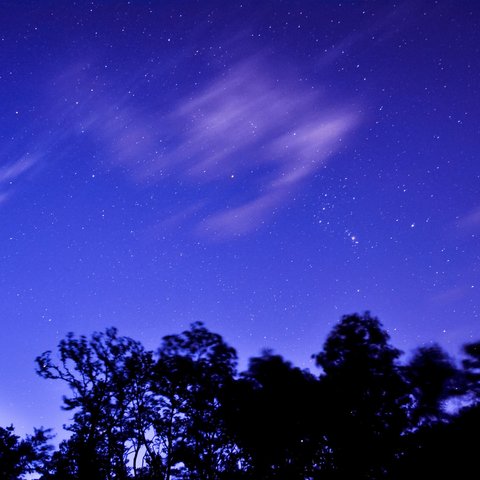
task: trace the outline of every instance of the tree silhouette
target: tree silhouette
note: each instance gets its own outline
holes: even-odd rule
[[[354,478],[359,479],[382,478],[386,473],[388,464],[392,460],[402,432],[407,426],[406,406],[408,402],[407,387],[400,373],[397,361],[401,352],[389,344],[389,337],[378,320],[367,312],[362,317],[356,314],[344,316],[328,336],[323,349],[316,357],[317,364],[324,370],[321,379],[322,392],[327,403],[325,419],[328,441],[333,453],[333,463],[327,478]]]
[[[294,366],[278,355],[265,351],[262,356],[251,359],[248,370],[242,374],[242,378],[237,382],[235,396],[236,402],[230,418],[238,441],[248,458],[248,478],[277,479],[298,479],[311,478],[317,466],[316,460],[321,450],[321,436],[316,419],[319,406],[318,389],[318,382],[313,375]]]
[[[403,453],[394,469],[390,478],[394,480],[402,480],[406,478],[474,478],[478,469],[478,432],[480,428],[480,406],[474,405],[463,409],[450,417],[447,421],[425,424],[412,434],[407,437]]]
[[[115,327],[88,337],[69,334],[59,343],[57,356],[49,351],[36,358],[37,371],[43,378],[63,381],[71,393],[63,399],[63,408],[72,412],[72,422],[65,428],[71,433],[53,454],[49,453],[50,432],[41,429],[22,440],[14,434],[13,427],[0,428],[0,479],[22,479],[33,473],[41,474],[41,480],[120,480],[134,478],[141,480],[322,480],[352,479],[367,480],[441,477],[464,478],[476,465],[476,443],[472,440],[480,427],[480,341],[464,346],[463,371],[459,371],[450,357],[437,345],[418,348],[406,366],[399,365],[400,351],[390,345],[390,338],[379,321],[368,313],[344,316],[328,335],[322,350],[314,358],[323,372],[317,377],[269,351],[251,359],[247,370],[238,376],[236,352],[217,334],[210,331],[201,323],[195,323],[182,333],[163,337],[157,353],[146,351],[139,342],[119,335]],[[446,415],[445,403],[458,395],[467,407]]]
[[[5,428],[0,427],[0,478],[3,480],[17,480],[26,478],[26,475],[36,473],[42,472],[43,467],[49,456],[50,451],[53,447],[48,443],[52,437],[50,430],[40,429],[35,429],[33,435],[29,435],[24,439],[20,439],[14,432],[14,426],[9,426]]]
[[[441,420],[445,418],[445,403],[451,397],[460,393],[459,384],[460,373],[447,353],[438,345],[418,348],[405,369],[406,376],[411,385],[414,402],[411,408],[411,414],[413,425],[417,427],[424,424]]]
[[[480,341],[476,342],[470,343],[463,345],[463,353],[467,356],[462,363],[465,376],[466,388],[470,395],[471,399],[475,402],[480,402]]]
[[[227,345],[220,335],[211,332],[198,322],[192,324],[191,328],[178,335],[164,336],[158,355],[155,390],[161,397],[161,417],[156,427],[157,435],[163,439],[168,467],[172,468],[179,463],[183,464],[188,472],[186,478],[212,480],[224,478],[237,468],[237,448],[228,434],[225,424],[223,407],[225,396],[236,372],[237,359],[235,350]],[[170,478],[168,471],[166,479]]]
[[[110,328],[104,333],[94,333],[89,341],[85,336],[77,338],[71,333],[59,345],[59,362],[55,364],[50,351],[46,352],[36,359],[38,374],[47,379],[57,379],[66,382],[73,395],[63,398],[63,409],[74,411],[73,423],[66,428],[72,433],[71,438],[62,444],[62,458],[54,457],[52,465],[53,473],[60,467],[71,478],[88,478],[92,480],[110,478],[128,478],[127,458],[131,448],[139,449],[138,439],[131,427],[135,422],[130,418],[138,400],[132,396],[133,388],[138,372],[131,369],[130,362],[136,362],[147,354],[139,343],[127,337],[119,337],[116,329]]]

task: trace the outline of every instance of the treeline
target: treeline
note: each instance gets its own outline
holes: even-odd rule
[[[297,367],[270,351],[251,359],[247,371],[238,373],[236,351],[199,322],[183,333],[164,337],[157,352],[148,351],[138,341],[119,335],[115,327],[88,337],[70,334],[60,342],[57,353],[45,352],[36,359],[37,371],[42,378],[63,381],[71,393],[63,399],[63,408],[72,412],[72,423],[65,427],[71,434],[55,451],[49,444],[52,437],[49,430],[36,430],[34,435],[21,439],[15,435],[13,427],[0,428],[0,479],[21,479],[30,472],[45,480],[161,479],[166,480],[294,480],[444,478],[468,478],[477,470],[478,438],[480,423],[480,342],[465,345],[460,366],[436,344],[416,349],[409,362],[400,363],[401,352],[390,344],[389,336],[377,319],[366,313],[344,316],[327,337],[322,350],[314,356],[321,373],[316,375]]]

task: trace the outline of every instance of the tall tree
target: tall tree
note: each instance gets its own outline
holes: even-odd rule
[[[94,333],[89,341],[84,335],[77,338],[71,333],[59,343],[59,360],[55,362],[50,351],[46,352],[37,358],[37,373],[44,378],[65,381],[71,391],[71,396],[63,399],[63,409],[73,411],[73,423],[66,428],[72,433],[71,438],[62,444],[63,457],[68,457],[68,462],[55,456],[52,468],[61,468],[67,472],[70,478],[87,478],[95,480],[128,478],[127,460],[132,448],[138,450],[138,437],[132,429],[135,423],[129,420],[138,399],[133,396],[135,382],[138,382],[138,369],[132,369],[132,362],[138,363],[141,358],[148,362],[148,354],[139,343],[129,338],[118,336],[116,328],[110,328],[104,333]]]
[[[401,352],[390,345],[388,335],[378,320],[367,312],[362,315],[355,314],[344,316],[327,337],[323,350],[316,357],[317,364],[324,370],[321,379],[322,391],[327,403],[324,419],[327,431],[328,443],[333,453],[333,463],[327,478],[351,478],[364,479],[381,478],[386,474],[388,463],[392,459],[401,434],[407,424],[406,408],[408,400],[408,390],[400,372],[397,362]]]
[[[186,478],[192,479],[215,480],[228,477],[236,468],[237,450],[225,427],[223,406],[228,387],[235,377],[237,359],[235,350],[226,344],[220,335],[211,332],[199,321],[180,334],[165,336],[158,352],[156,393],[161,397],[161,417],[156,425],[158,436],[162,438],[167,462],[171,470],[164,478],[169,479],[171,474],[175,472],[174,466],[181,462],[186,468]]]
[[[313,477],[317,469],[322,451],[322,437],[317,420],[319,407],[318,381],[313,375],[294,366],[279,355],[275,355],[269,351],[265,351],[262,356],[251,359],[248,370],[242,374],[242,378],[236,383],[234,407],[230,414],[230,423],[238,441],[248,460],[248,478],[256,479],[261,478],[266,480],[281,479],[297,480]]]

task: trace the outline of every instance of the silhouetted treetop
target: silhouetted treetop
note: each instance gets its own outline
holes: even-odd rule
[[[443,418],[445,402],[451,397],[460,393],[459,387],[460,373],[456,367],[453,360],[440,346],[435,344],[430,346],[417,348],[405,369],[406,376],[411,385],[414,402],[411,408],[411,416],[415,426],[428,422],[437,421]]]
[[[368,369],[374,366],[380,369],[384,366],[388,368],[392,363],[399,358],[402,352],[389,344],[390,337],[377,318],[371,316],[368,311],[361,316],[357,314],[343,316],[340,322],[333,328],[324,345],[323,351],[316,355],[316,362],[327,375],[335,371],[347,369],[354,366],[357,371],[361,366]]]
[[[13,426],[9,426],[5,428],[0,427],[0,478],[3,480],[23,480],[27,475],[35,473],[41,473],[53,447],[49,443],[53,437],[49,429],[35,429],[33,435],[27,435],[24,440],[15,434]]]
[[[200,368],[206,368],[210,374],[232,376],[236,374],[237,356],[235,349],[226,344],[221,336],[208,330],[202,322],[196,322],[191,325],[190,329],[186,330],[180,334],[174,335],[168,335],[163,337],[161,345],[158,351],[159,361],[163,360],[182,357],[189,360],[195,365]]]
[[[237,358],[236,351],[226,343],[220,335],[209,331],[201,322],[197,322],[180,334],[164,336],[158,351],[158,359],[155,369],[155,380],[154,387],[161,398],[163,431],[168,435],[164,439],[164,444],[168,445],[169,465],[174,465],[180,463],[184,464],[184,473],[189,478],[201,478],[207,480],[217,480],[228,473],[233,474],[238,468],[238,450],[226,426],[224,408],[230,385],[234,380],[236,373]],[[171,432],[176,432],[172,437]]]
[[[462,370],[438,344],[418,348],[405,366],[398,361],[402,352],[390,344],[390,337],[378,319],[367,313],[343,316],[326,337],[322,350],[314,356],[321,373],[316,376],[268,350],[250,360],[247,370],[237,374],[237,351],[199,321],[180,333],[163,337],[156,352],[146,350],[140,342],[120,335],[114,327],[89,336],[69,334],[59,343],[57,352],[46,351],[36,359],[36,371],[42,378],[60,380],[69,389],[61,407],[72,413],[71,423],[65,427],[70,434],[53,454],[49,454],[49,431],[40,430],[22,440],[14,434],[13,427],[0,428],[0,479],[21,479],[29,473],[41,474],[41,480],[236,480],[394,480],[402,478],[437,478],[446,472],[452,478],[463,478],[476,462],[476,444],[470,440],[480,428],[480,342],[465,344]],[[459,395],[466,408],[447,414],[445,406],[449,400]],[[439,454],[442,458],[438,468],[433,465]]]
[[[324,400],[326,404],[326,413],[324,419],[328,445],[332,448],[333,458],[327,478],[338,479],[348,478],[369,479],[385,474],[386,468],[395,456],[400,436],[407,426],[408,387],[401,373],[397,360],[401,352],[389,344],[389,336],[378,320],[367,312],[362,315],[355,314],[344,316],[327,337],[323,350],[316,357],[317,364],[324,370],[320,380]]]
[[[317,468],[323,447],[322,434],[316,419],[319,407],[321,407],[317,380],[313,375],[294,366],[280,355],[276,355],[269,351],[264,351],[261,356],[250,359],[248,370],[242,374],[237,386],[234,403],[238,407],[232,420],[236,438],[248,458],[250,478],[299,480],[310,477]]]
[[[465,374],[466,386],[472,397],[478,402],[480,401],[480,341],[477,342],[469,343],[463,346],[463,352],[467,357],[462,362]]]
[[[136,432],[133,428],[138,398],[135,386],[141,373],[138,366],[149,362],[150,353],[146,352],[139,342],[127,337],[119,336],[116,328],[110,328],[103,332],[94,332],[89,340],[86,336],[77,337],[71,332],[58,345],[58,362],[54,358],[49,350],[36,359],[38,374],[43,378],[65,381],[72,394],[63,398],[63,409],[74,411],[72,423],[66,427],[73,435],[62,444],[62,455],[54,457],[50,470],[63,472],[58,476],[66,475],[70,478],[88,478],[92,480],[108,478],[127,478],[129,470],[127,464],[129,448],[138,448]]]

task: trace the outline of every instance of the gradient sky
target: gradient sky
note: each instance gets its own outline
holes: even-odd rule
[[[20,434],[42,425],[60,430],[66,416],[60,412],[62,386],[36,377],[33,358],[48,349],[53,349],[69,330],[82,335],[114,325],[154,350],[163,335],[183,331],[192,321],[203,321],[238,350],[242,363],[268,346],[302,367],[312,367],[310,355],[319,351],[328,332],[343,314],[369,310],[383,322],[396,346],[406,352],[435,340],[456,355],[462,343],[480,338],[480,5],[478,1],[209,1],[7,1],[0,2],[0,292],[2,332],[0,339],[0,425],[15,423]]]

